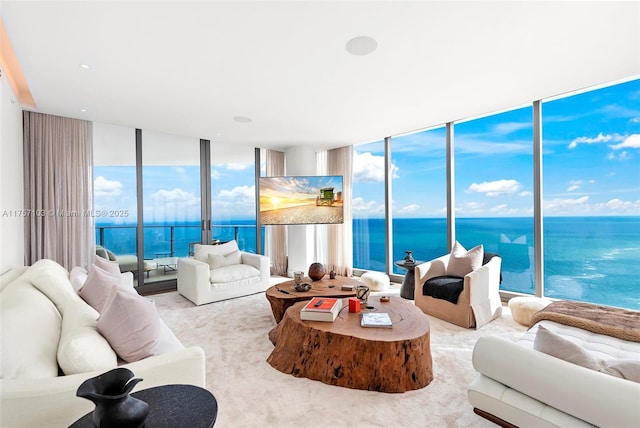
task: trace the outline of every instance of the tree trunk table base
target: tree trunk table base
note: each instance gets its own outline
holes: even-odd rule
[[[388,312],[393,324],[393,328],[365,328],[360,326],[360,313],[349,313],[346,298],[342,310],[334,322],[304,321],[300,319],[300,309],[304,306],[304,302],[297,303],[287,310],[282,320],[270,333],[270,338],[276,346],[266,361],[281,372],[320,381],[327,384],[357,389],[396,393],[423,388],[433,380],[429,322],[427,317],[420,309],[398,297],[392,297],[390,302],[381,302],[375,297],[370,297],[369,304],[374,306],[376,312]]]
[[[328,275],[322,279],[317,281],[313,281],[306,276],[303,281],[312,285],[311,289],[305,292],[300,292],[295,290],[293,280],[283,282],[267,289],[265,295],[271,306],[272,312],[277,323],[281,321],[287,308],[298,302],[311,300],[314,297],[333,297],[340,298],[356,296],[356,291],[344,291],[340,289],[344,285],[363,285],[359,280],[337,275],[335,279],[330,279]]]

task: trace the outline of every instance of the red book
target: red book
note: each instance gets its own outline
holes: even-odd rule
[[[301,309],[300,316],[302,320],[311,321],[318,321],[333,322],[336,318],[342,307],[342,299],[332,298],[315,297],[310,301]]]
[[[304,306],[303,311],[326,312],[331,312],[333,308],[340,299],[335,298],[319,297],[314,297]]]

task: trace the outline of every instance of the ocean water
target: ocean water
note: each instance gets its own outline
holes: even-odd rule
[[[547,217],[543,225],[545,296],[570,299],[640,310],[640,217]],[[467,249],[482,243],[486,252],[498,253],[503,260],[501,289],[534,294],[534,260],[533,233],[534,227],[532,218],[457,218],[456,223],[456,239]],[[393,261],[402,260],[407,250],[413,251],[412,255],[417,260],[429,260],[447,253],[446,219],[393,219]],[[355,219],[354,224],[354,267],[358,268],[385,271],[385,228],[384,219]],[[394,272],[401,274],[405,271],[394,266]]]
[[[590,302],[640,310],[640,217],[549,217],[544,219],[544,284],[545,296]],[[468,249],[482,243],[486,251],[499,254],[503,260],[501,289],[534,294],[534,275],[533,218],[456,218],[456,239]],[[403,260],[406,251],[410,250],[416,260],[429,260],[447,253],[446,219],[393,219],[393,261]],[[187,256],[190,243],[200,241],[199,221],[171,225],[153,224],[144,226],[145,248],[144,259],[152,259],[172,251],[176,257]],[[359,269],[385,271],[385,224],[384,219],[353,219],[354,245],[354,267]],[[109,224],[97,224],[96,229],[96,242],[103,242],[105,247],[118,254],[135,254],[135,225],[116,226]],[[225,241],[237,238],[241,249],[255,253],[255,226],[248,220],[234,220],[213,229],[213,238]],[[394,266],[394,273],[404,274],[404,270]]]

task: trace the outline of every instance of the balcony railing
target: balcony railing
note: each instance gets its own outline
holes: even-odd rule
[[[143,258],[148,259],[163,257],[172,257],[189,256],[191,245],[201,242],[200,237],[201,230],[199,225],[143,225],[143,230],[145,246]],[[136,254],[136,225],[96,225],[96,243],[110,250],[116,254]],[[255,252],[255,224],[212,224],[212,241],[224,242],[236,239],[241,250]]]

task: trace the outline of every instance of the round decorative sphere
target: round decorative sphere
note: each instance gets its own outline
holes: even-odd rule
[[[316,262],[311,264],[309,268],[308,275],[313,281],[316,281],[322,279],[326,273],[324,265],[321,263]]]

